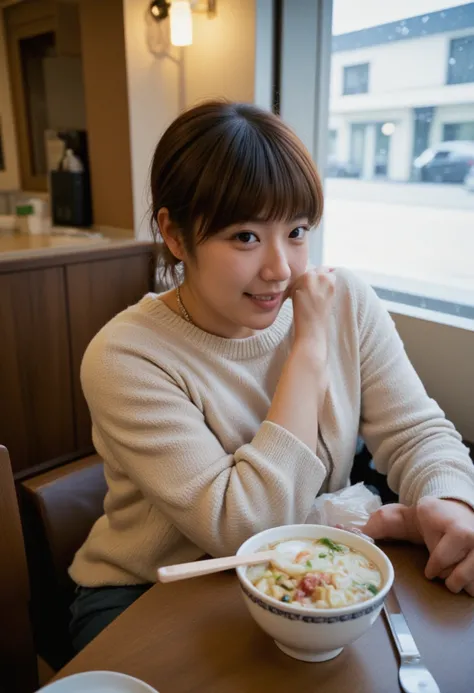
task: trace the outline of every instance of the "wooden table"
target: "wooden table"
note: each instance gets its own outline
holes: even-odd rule
[[[398,661],[383,615],[378,619],[372,629],[331,662],[308,664],[291,659],[280,651],[269,637],[260,630],[246,611],[235,574],[220,574],[168,585],[156,585],[104,631],[57,675],[56,679],[79,672],[102,669],[119,671],[140,678],[163,693],[400,693],[398,681]],[[408,622],[425,662],[436,679],[442,693],[474,693],[474,600],[465,594],[453,595],[441,584],[427,581],[422,574],[427,555],[420,547],[397,544],[384,547],[394,564],[398,596]]]

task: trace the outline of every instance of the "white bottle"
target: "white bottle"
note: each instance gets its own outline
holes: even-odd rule
[[[66,149],[64,157],[62,161],[62,170],[70,172],[83,172],[84,168],[82,163],[79,157],[75,155],[72,149]]]
[[[46,233],[48,229],[47,218],[47,205],[44,200],[37,198],[31,198],[28,202],[34,212],[28,217],[29,229],[29,233],[34,235]]]

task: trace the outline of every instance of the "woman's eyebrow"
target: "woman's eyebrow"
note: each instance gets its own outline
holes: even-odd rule
[[[245,220],[240,223],[243,224],[250,223],[259,224],[265,224],[275,220],[269,220],[262,217],[256,217],[254,218]],[[295,223],[299,221],[303,221],[309,217],[303,213],[302,214],[298,214],[291,218],[287,220],[283,220],[283,223],[287,223],[290,224]]]

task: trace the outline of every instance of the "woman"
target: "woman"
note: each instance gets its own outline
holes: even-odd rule
[[[82,384],[92,417],[94,445],[104,460],[108,491],[102,516],[75,557],[69,573],[80,587],[73,608],[72,634],[79,649],[155,581],[156,569],[162,565],[233,553],[249,535],[271,526],[304,522],[318,493],[340,489],[348,483],[359,432],[371,450],[378,470],[387,475],[391,488],[400,495],[401,505],[387,506],[371,517],[365,531],[376,537],[392,536],[427,542],[431,555],[426,571],[427,577],[444,576],[450,590],[474,592],[474,468],[456,430],[426,393],[409,362],[390,317],[370,287],[347,271],[307,270],[309,229],[319,223],[323,208],[322,186],[311,158],[295,135],[275,116],[249,105],[209,102],[183,113],[169,128],[156,147],[151,174],[153,229],[162,236],[165,265],[175,274],[180,265],[183,279],[173,291],[148,296],[110,321],[91,342],[82,365]]]

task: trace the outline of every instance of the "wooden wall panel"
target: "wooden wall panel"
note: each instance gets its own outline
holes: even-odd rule
[[[71,390],[71,375],[64,275],[63,267],[37,270],[0,275],[0,313],[6,318],[4,339],[0,340],[0,380],[1,386],[0,440],[9,450],[14,472],[42,463],[73,450],[75,445],[73,412]]]
[[[104,324],[126,307],[135,303],[149,290],[149,275],[150,259],[148,255],[138,255],[134,257],[105,260],[99,262],[71,265],[67,267],[67,281],[69,300],[71,340],[72,351],[73,391],[76,422],[77,445],[81,448],[85,448],[91,444],[91,423],[87,405],[83,396],[80,381],[80,367],[84,352],[91,340]]]

